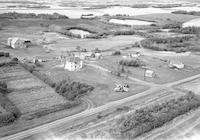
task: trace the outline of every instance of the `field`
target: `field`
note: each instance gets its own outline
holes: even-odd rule
[[[151,14],[147,15],[142,15],[132,17],[135,19],[144,20],[155,21],[157,24],[162,26],[166,24],[177,23],[175,22],[183,23],[191,20],[194,19],[198,18],[198,16],[188,15],[186,15],[182,16],[184,15],[174,14]]]

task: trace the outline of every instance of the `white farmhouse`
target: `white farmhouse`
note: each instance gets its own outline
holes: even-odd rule
[[[13,48],[27,48],[28,46],[31,42],[31,41],[27,39],[17,38],[19,37],[15,37],[11,38],[8,38],[7,43],[7,45]]]
[[[64,65],[64,69],[66,69],[70,71],[80,71],[81,70],[83,66],[83,62],[80,58],[76,57],[70,57],[69,59],[65,61]]]

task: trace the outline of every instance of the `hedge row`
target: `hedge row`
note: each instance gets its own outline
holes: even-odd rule
[[[11,55],[9,53],[5,52],[0,52],[0,57],[9,57]]]
[[[139,67],[144,65],[142,61],[138,59],[123,59],[119,61],[120,66],[121,65],[135,67]]]
[[[39,118],[45,115],[53,113],[61,110],[68,109],[69,109],[76,106],[80,104],[78,101],[78,100],[75,102],[67,103],[63,105],[59,105],[52,107],[54,108],[46,109],[42,111],[37,112],[32,115],[33,118]]]
[[[22,66],[31,73],[45,83],[53,88],[56,86],[56,83],[51,80],[47,75],[40,72],[36,70],[34,65],[29,65],[24,63],[20,63],[21,65]]]
[[[8,125],[10,123],[14,122],[16,119],[12,113],[6,113],[1,115],[0,113],[0,127],[3,126]]]
[[[8,98],[1,93],[0,94],[0,106],[5,109],[8,113],[0,115],[0,126],[6,125],[14,121],[21,116],[21,113],[17,107],[16,109],[16,106],[11,102],[10,101]]]
[[[185,114],[185,113],[190,111],[190,110],[198,108],[200,105],[200,98],[196,95],[192,93],[189,93],[186,95],[160,104],[154,105],[139,109],[132,113],[122,117],[116,121],[116,122],[112,127],[114,128],[110,130],[111,134],[120,138],[127,138],[132,139],[147,132],[151,131],[151,130],[161,126],[177,117],[178,116]]]

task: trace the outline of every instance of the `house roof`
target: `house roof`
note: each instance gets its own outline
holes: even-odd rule
[[[70,57],[68,61],[70,62],[79,63],[80,63],[81,59],[77,57]]]

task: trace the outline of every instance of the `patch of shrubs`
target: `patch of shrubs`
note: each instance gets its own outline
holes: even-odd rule
[[[179,11],[174,11],[171,13],[176,14],[180,14],[191,15],[200,16],[200,12],[198,11],[189,11],[181,10],[177,10]]]
[[[9,57],[11,55],[9,53],[5,52],[0,52],[0,57]]]
[[[161,28],[166,29],[175,29],[183,27],[182,26],[182,24],[178,22],[174,22],[176,23],[172,23],[166,24]]]
[[[135,35],[136,34],[135,30],[127,30],[125,31],[116,31],[112,34],[116,36],[123,35]]]
[[[125,66],[138,67],[143,66],[144,65],[142,61],[139,59],[123,59],[119,61],[119,64]]]
[[[141,42],[141,46],[144,48],[146,48],[158,51],[170,51],[181,52],[190,51],[194,51],[197,49],[189,47],[193,44],[189,43],[191,42],[189,41],[193,39],[193,36],[184,36],[180,37],[173,37],[163,38],[153,37],[146,39],[142,40]]]
[[[121,51],[117,50],[113,52],[112,55],[121,55]]]
[[[170,30],[170,32],[173,32],[185,34],[199,34],[200,32],[200,28],[198,27],[184,27],[186,28],[174,29]]]
[[[7,87],[7,86],[6,82],[2,81],[0,81],[0,91],[2,94],[6,94],[10,92]]]
[[[93,86],[78,82],[72,82],[68,80],[62,80],[61,82],[57,83],[55,88],[57,93],[58,93],[64,97],[69,100],[74,100],[79,97],[82,96],[82,95],[92,91],[94,88]]]
[[[6,125],[14,121],[21,116],[21,113],[18,108],[16,108],[14,104],[11,102],[10,101],[6,96],[1,93],[0,94],[0,106],[7,111],[7,113],[0,115],[0,126]]]
[[[166,123],[181,115],[182,115],[190,111],[199,107],[200,105],[200,98],[196,95],[192,93],[188,93],[187,95],[159,104],[150,106],[136,110],[136,111],[129,114],[118,119],[112,127],[110,131],[113,136],[121,139],[125,139],[130,138],[128,139],[133,139],[136,137],[141,135],[154,129],[162,126]]]

